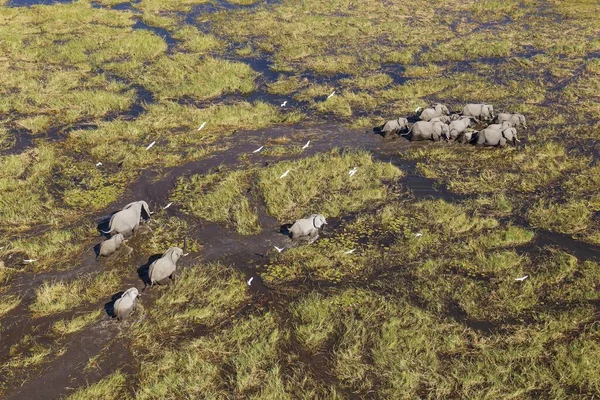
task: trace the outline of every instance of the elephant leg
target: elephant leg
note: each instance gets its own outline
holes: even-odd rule
[[[432,135],[432,140],[435,141],[440,141],[441,137],[440,135],[434,132]]]
[[[502,137],[499,142],[499,146],[503,148],[506,147],[506,139],[503,137]]]

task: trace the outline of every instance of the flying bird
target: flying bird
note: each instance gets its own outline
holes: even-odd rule
[[[98,167],[104,165],[100,162],[98,162],[97,164],[96,162],[96,167]]]
[[[287,171],[283,173],[280,177],[280,179],[284,178],[285,177],[289,174],[290,170],[285,170]]]
[[[285,107],[287,104],[287,100],[285,101],[281,104],[281,107]]]
[[[37,259],[27,259],[22,261],[25,263],[32,263],[37,261]]]
[[[515,278],[515,281],[519,281],[521,282],[528,278],[528,275],[525,275],[519,278]]]
[[[355,252],[356,249],[350,249],[352,250],[345,251],[344,254],[353,254],[351,253]]]
[[[253,153],[257,153],[261,151],[264,147],[265,146],[262,146],[257,149],[253,151]]]
[[[197,131],[201,131],[204,127],[206,125],[206,121],[204,122],[203,122],[199,128],[198,127]]]
[[[286,248],[280,248],[276,246],[273,247],[280,253]]]
[[[247,282],[248,286],[251,286],[251,284],[254,279],[254,277],[251,277]]]
[[[416,232],[415,237],[420,237],[424,235],[421,233],[417,233]]]
[[[171,202],[169,203],[164,207],[163,206],[163,210],[165,210],[170,207],[173,203]]]
[[[355,175],[358,169],[358,167],[354,167],[353,169],[349,171],[349,174],[351,177]]]
[[[326,98],[328,99],[332,97],[333,95],[334,97],[335,91],[335,90]]]
[[[310,141],[309,139],[306,144],[301,148],[304,149],[305,149],[309,147]]]
[[[156,142],[157,141],[154,141],[148,145],[146,149],[147,150],[148,150],[154,146]]]

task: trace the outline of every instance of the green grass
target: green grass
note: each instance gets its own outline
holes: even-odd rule
[[[96,311],[66,320],[62,320],[58,321],[52,325],[52,330],[54,334],[61,335],[66,335],[77,332],[83,329],[91,323],[98,319],[102,313],[101,309]]]
[[[108,298],[117,291],[120,281],[118,274],[114,271],[99,274],[93,278],[88,276],[84,277],[68,282],[63,281],[45,282],[36,290],[36,296],[34,302],[28,307],[35,317],[54,314],[70,310],[77,307],[81,304],[95,302],[104,298]]]
[[[328,153],[288,162],[281,162],[273,167],[267,168],[259,172],[257,184],[269,213],[282,221],[292,221],[296,218],[306,217],[304,214],[321,213],[328,217],[335,217],[345,213],[355,211],[387,198],[391,193],[382,183],[403,177],[403,172],[390,164],[375,162],[367,152],[342,152],[335,150]],[[358,168],[355,176],[349,177],[349,170]],[[290,170],[289,175],[284,179],[279,178],[286,170]]]
[[[256,209],[250,202],[246,195],[250,188],[252,175],[244,170],[227,173],[224,177],[217,173],[205,175],[195,175],[187,179],[180,179],[177,191],[173,199],[184,206],[187,211],[196,217],[216,222],[224,223],[235,228],[238,233],[246,235],[259,233],[261,229]]]
[[[74,393],[68,396],[67,399],[72,400],[83,400],[91,398],[102,400],[114,400],[122,398],[126,395],[126,382],[127,376],[118,371],[101,380],[82,389],[79,389]]]
[[[0,297],[1,300],[0,305],[1,303],[0,312],[0,318],[1,318],[14,309],[21,303],[22,299],[22,298],[16,295],[5,295]]]

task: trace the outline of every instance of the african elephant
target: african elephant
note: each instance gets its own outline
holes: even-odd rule
[[[155,283],[163,284],[167,283],[167,279],[171,278],[176,269],[176,264],[179,258],[184,255],[183,250],[178,247],[170,247],[162,256],[162,257],[154,261],[149,268],[149,275],[151,286]]]
[[[449,127],[449,135],[452,140],[456,140],[471,124],[471,117],[463,117],[463,118],[450,122]]]
[[[122,320],[128,317],[135,308],[137,304],[137,300],[140,295],[138,289],[133,287],[125,291],[120,298],[115,301],[113,309],[114,313],[118,320]]]
[[[481,120],[491,121],[494,117],[493,106],[488,104],[468,104],[464,107],[462,115],[465,116],[469,116],[474,117]]]
[[[497,123],[501,123],[505,121],[511,122],[513,127],[518,127],[523,126],[521,127],[527,128],[526,121],[524,115],[515,113],[516,114],[504,113],[499,113],[496,117],[496,121]]]
[[[139,226],[140,218],[149,219],[152,213],[149,210],[148,204],[144,201],[137,201],[126,205],[123,209],[112,216],[109,223],[109,231],[101,231],[106,234],[111,234],[115,232],[128,235],[135,232]]]
[[[109,256],[117,250],[118,250],[124,240],[123,234],[119,233],[118,234],[111,236],[111,238],[106,240],[101,243],[99,252],[99,256],[105,256],[105,257]]]
[[[476,145],[481,146],[485,145],[488,146],[496,146],[505,147],[507,142],[511,142],[515,147],[518,141],[516,129],[511,127],[505,129],[501,129],[487,128],[479,132]]]
[[[513,126],[512,122],[508,121],[504,121],[501,123],[491,124],[487,126],[487,128],[494,129],[504,129],[508,128],[513,127]]]
[[[305,236],[310,236],[314,242],[318,236],[319,229],[323,226],[327,224],[325,217],[321,214],[313,214],[307,218],[301,219],[296,220],[294,224],[289,228],[289,233],[292,239],[294,239]]]
[[[415,111],[420,120],[425,121],[429,121],[433,118],[439,117],[445,115],[450,115],[448,108],[442,104],[439,103],[432,105],[428,108],[424,109],[420,107]]]
[[[408,131],[408,119],[400,117],[396,120],[392,120],[388,121],[381,127],[381,131],[384,133],[384,137],[387,138],[394,134],[399,135],[403,131]]]
[[[449,138],[449,126],[441,122],[417,121],[411,128],[409,132],[411,141],[430,140],[439,141],[443,138]]]
[[[451,122],[451,117],[447,116],[437,116],[439,117],[435,117],[429,120],[429,122],[441,122],[447,124]]]

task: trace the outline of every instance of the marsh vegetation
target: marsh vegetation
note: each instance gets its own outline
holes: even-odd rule
[[[85,0],[19,7],[23,2],[0,2],[0,398],[143,399],[220,398],[597,398],[600,392],[600,264],[600,21],[598,1],[520,0],[378,2],[334,0],[230,1]],[[450,143],[384,141],[372,128],[436,101],[459,111],[466,102],[489,102],[499,111],[521,112],[528,117],[522,148],[484,149]],[[99,219],[142,197],[155,212],[147,229],[130,239],[134,251],[95,261]],[[119,324],[108,316],[111,301],[129,286],[143,287],[144,268],[167,248],[185,245],[191,256],[181,260],[176,284],[146,289],[132,318]],[[315,243],[293,242],[280,233],[282,226],[313,213],[324,213],[329,223]],[[267,288],[256,292],[245,281],[260,275]]]

